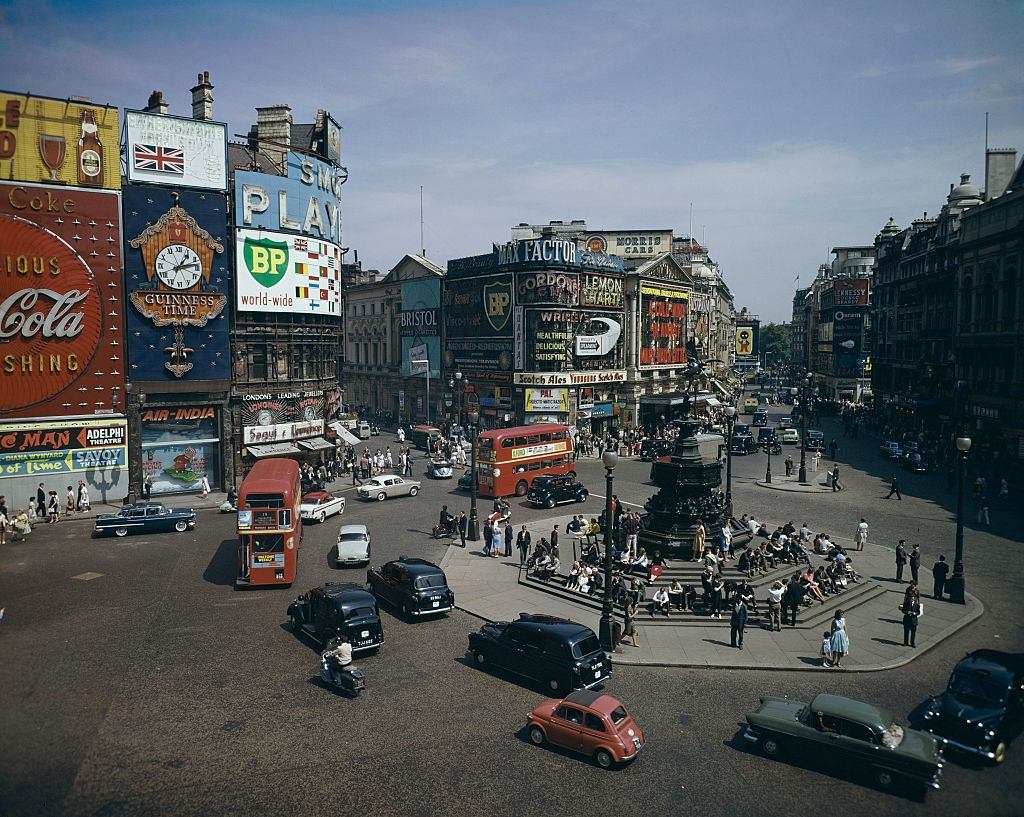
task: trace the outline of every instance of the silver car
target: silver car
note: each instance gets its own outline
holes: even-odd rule
[[[392,474],[385,474],[370,478],[357,488],[357,492],[360,499],[382,501],[386,499],[404,495],[415,496],[420,490],[420,482],[406,479],[400,476]]]
[[[371,557],[371,551],[370,536],[366,525],[358,524],[348,524],[340,527],[336,548],[335,561],[336,566],[349,566],[368,565]]]

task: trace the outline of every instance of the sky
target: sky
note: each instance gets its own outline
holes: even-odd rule
[[[199,71],[210,71],[216,119],[229,123],[228,135],[246,133],[258,106],[290,103],[295,122],[310,122],[322,107],[343,125],[342,162],[351,173],[344,192],[344,245],[357,251],[364,267],[385,271],[421,248],[435,262],[489,251],[493,242],[507,241],[512,224],[584,219],[590,229],[669,229],[686,236],[704,237],[740,307],[775,322],[789,320],[796,278],[806,287],[834,246],[869,244],[891,215],[900,226],[939,209],[962,171],[983,187],[986,111],[990,114],[989,146],[1024,148],[1024,1],[746,2],[672,0],[562,1],[356,0],[141,3],[0,0],[0,88],[64,98],[73,95],[139,110],[155,88],[163,91],[172,114],[191,115],[191,88]],[[420,186],[423,190],[423,244],[420,239]]]

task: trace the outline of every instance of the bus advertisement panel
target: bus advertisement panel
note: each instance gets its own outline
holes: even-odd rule
[[[538,423],[533,425],[482,431],[477,437],[477,470],[476,474],[478,493],[483,496],[525,496],[534,478],[544,475],[574,475],[574,444],[567,425],[552,423]]]
[[[299,507],[301,500],[301,480],[298,463],[289,459],[268,459],[258,461],[243,481],[239,491],[237,507],[237,523],[239,542],[238,575],[235,582],[236,586],[291,585],[296,576],[298,548],[302,533],[302,525]]]

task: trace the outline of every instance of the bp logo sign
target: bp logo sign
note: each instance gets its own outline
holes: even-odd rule
[[[501,332],[507,324],[512,311],[512,288],[511,281],[501,281],[483,285],[483,298],[487,320],[495,332]]]
[[[256,239],[246,238],[244,242],[244,262],[252,277],[262,286],[266,288],[271,288],[281,281],[288,269],[289,251],[289,246],[287,242],[278,242],[267,239]]]

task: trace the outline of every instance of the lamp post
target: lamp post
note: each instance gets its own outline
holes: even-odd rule
[[[727,429],[727,444],[726,448],[727,458],[727,474],[725,500],[727,520],[733,516],[732,509],[731,480],[731,447],[736,410],[735,406],[730,405],[725,407],[724,412],[726,417]]]
[[[463,380],[463,375],[461,371],[456,371],[454,375],[456,394],[456,424],[460,426],[464,426],[463,417],[463,412],[466,386],[469,382]]]
[[[426,425],[430,426],[430,362],[428,357],[428,359],[414,360],[409,361],[413,365],[425,365],[426,385]],[[443,380],[442,382],[442,389],[443,387]]]
[[[467,415],[470,427],[471,443],[471,503],[467,534],[467,539],[474,542],[479,541],[480,537],[477,503],[477,482],[476,451],[476,440],[478,428],[479,413],[471,408]]]
[[[618,455],[612,450],[605,450],[602,455],[602,463],[606,470],[606,491],[604,544],[605,548],[604,569],[604,593],[599,630],[599,636],[602,647],[608,653],[614,652],[615,647],[613,635],[613,619],[614,611],[612,591],[612,541],[611,537],[612,523],[612,511],[611,507],[613,487],[613,472],[618,460]]]
[[[964,505],[965,471],[966,461],[973,442],[970,438],[965,435],[957,437],[955,442],[958,453],[957,477],[958,485],[955,550],[953,570],[953,574],[948,583],[950,601],[961,604],[965,604],[965,582],[963,560],[963,527]]]
[[[803,392],[801,398],[801,451],[798,480],[802,484],[807,484],[806,457],[806,447],[807,417],[810,407],[810,401],[811,385],[813,382],[813,373],[808,372],[803,381]]]
[[[765,477],[765,484],[772,484],[771,458],[772,454],[771,449],[771,442],[766,440],[764,444],[764,448],[767,455],[767,467]]]

